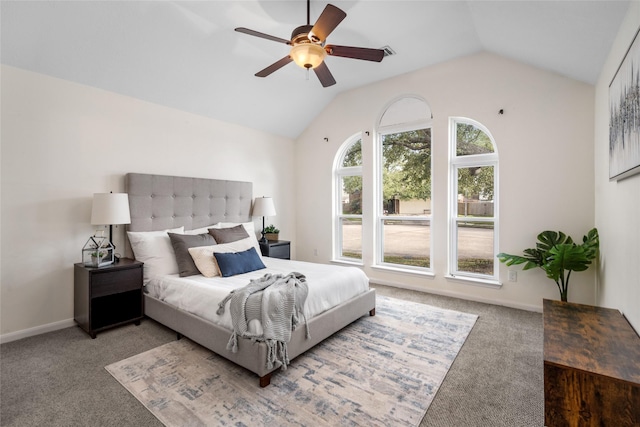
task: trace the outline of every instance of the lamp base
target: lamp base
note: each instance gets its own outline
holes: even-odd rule
[[[263,224],[261,234],[262,236],[259,242],[261,245],[265,245],[267,244],[267,240],[265,236],[265,218],[263,215],[262,220],[263,218]]]

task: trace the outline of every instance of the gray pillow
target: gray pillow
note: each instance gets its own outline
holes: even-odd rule
[[[209,232],[213,237],[218,244],[231,243],[249,237],[249,235],[243,226],[244,225],[236,225],[238,226],[227,228],[212,228],[208,229]]]
[[[174,250],[180,277],[185,277],[200,274],[188,250],[190,247],[209,246],[217,244],[212,236],[207,233],[195,235],[189,235],[172,233],[168,233]]]

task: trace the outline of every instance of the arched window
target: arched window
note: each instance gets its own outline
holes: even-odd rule
[[[376,265],[386,267],[431,272],[431,232],[432,210],[431,200],[432,178],[431,124],[432,120],[430,106],[422,99],[415,96],[404,96],[394,101],[384,111],[377,126],[377,187],[375,220],[376,228]]]
[[[334,259],[345,261],[362,262],[362,193],[363,189],[362,172],[362,143],[361,132],[349,138],[342,146],[336,156],[334,167],[335,174],[334,209],[335,214],[334,235]]]
[[[481,124],[468,118],[450,118],[449,144],[450,150],[450,227],[449,231],[450,241],[449,271],[451,276],[498,281],[497,257],[498,203],[498,155],[495,142],[489,131]]]

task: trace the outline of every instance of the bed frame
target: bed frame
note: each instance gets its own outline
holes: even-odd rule
[[[184,226],[186,230],[204,227],[219,222],[251,222],[252,183],[248,182],[129,173],[125,180],[125,188],[129,196],[131,223],[125,228],[129,231],[154,231]],[[281,366],[270,370],[266,369],[267,347],[263,342],[253,342],[245,338],[238,338],[238,353],[233,353],[226,348],[231,331],[185,311],[169,305],[145,294],[144,305],[145,315],[176,331],[179,337],[183,335],[229,360],[257,374],[261,388],[269,385],[272,373]],[[370,290],[309,320],[311,339],[305,339],[305,328],[297,328],[292,334],[291,340],[288,344],[288,353],[291,360],[364,315],[375,315],[375,289]],[[133,253],[127,240],[125,254],[133,259]]]

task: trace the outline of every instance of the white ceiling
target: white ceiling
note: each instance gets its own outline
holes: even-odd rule
[[[330,2],[346,12],[347,17],[327,39],[332,44],[378,48],[388,45],[397,53],[379,63],[328,56],[326,62],[338,84],[323,89],[313,72],[306,81],[306,71],[292,63],[266,78],[253,77],[255,73],[289,53],[286,45],[236,32],[233,28],[242,26],[288,40],[294,27],[306,24],[306,4],[305,0],[275,1],[1,1],[1,62],[5,64],[100,88],[205,116],[293,138],[299,135],[336,95],[344,91],[458,57],[482,51],[489,51],[589,83],[595,83],[629,4],[629,0],[573,1],[381,1],[367,0]],[[325,5],[325,1],[311,0],[311,23],[315,22]]]

